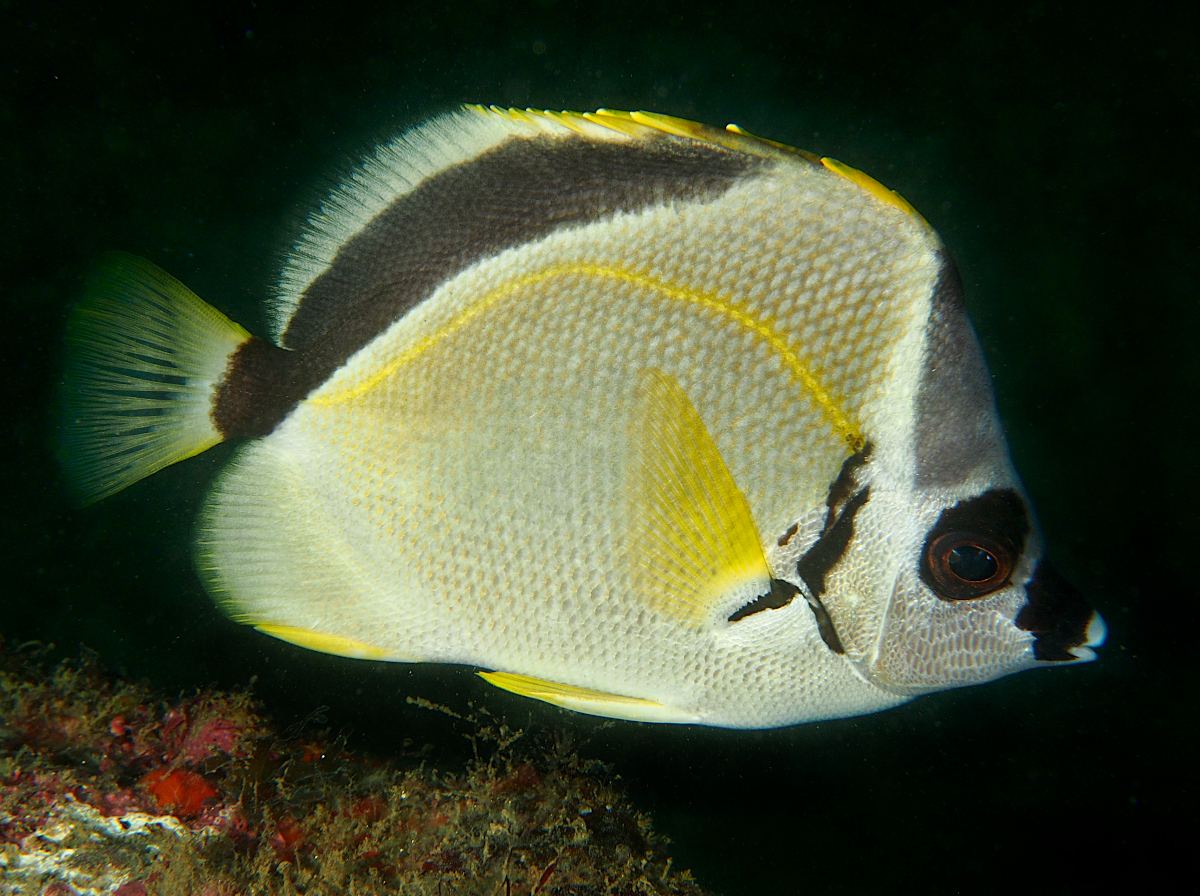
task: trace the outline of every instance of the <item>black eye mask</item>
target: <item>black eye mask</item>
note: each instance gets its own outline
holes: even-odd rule
[[[989,491],[944,510],[927,536],[920,560],[920,578],[940,599],[948,601],[972,600],[986,596],[1008,585],[1013,571],[1024,550],[1030,527],[1028,516],[1023,499],[1012,489]]]

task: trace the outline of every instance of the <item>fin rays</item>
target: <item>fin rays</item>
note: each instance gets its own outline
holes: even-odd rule
[[[769,588],[770,575],[749,506],[724,463],[701,418],[677,382],[662,371],[650,368],[642,372],[636,412],[631,422],[633,458],[623,497],[630,522],[624,550],[634,578],[634,587],[647,602],[692,624],[702,623],[734,590],[760,593]]]
[[[226,368],[228,356],[251,335],[156,266],[134,256],[116,253],[107,257],[68,320],[66,369],[61,391],[61,455],[66,483],[74,499],[82,505],[100,500],[169,465],[197,454],[223,440],[210,417],[213,389]]]

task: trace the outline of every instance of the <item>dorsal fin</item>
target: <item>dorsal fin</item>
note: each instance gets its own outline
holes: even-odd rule
[[[312,214],[285,263],[269,313],[272,338],[284,346],[284,334],[307,288],[331,266],[340,248],[378,214],[427,179],[514,139],[582,137],[598,141],[653,140],[668,137],[683,138],[766,159],[797,155],[819,165],[818,157],[749,135],[734,124],[723,130],[678,118],[646,112],[624,112],[602,109],[589,113],[509,109],[472,105],[438,116],[376,148],[366,160],[353,169]]]
[[[723,619],[731,606],[770,591],[770,573],[748,503],[730,473],[704,423],[676,380],[658,369],[643,370],[631,427],[633,456],[623,494],[629,523],[624,550],[637,594],[653,606],[693,624],[701,624],[724,607]]]
[[[285,263],[269,313],[272,338],[283,345],[283,335],[307,287],[327,270],[346,241],[395,200],[409,193],[422,181],[513,138],[530,138],[540,134],[555,137],[582,132],[595,139],[622,139],[621,133],[575,116],[562,116],[466,106],[434,118],[377,147],[369,157],[350,172],[311,216]]]
[[[375,158],[355,172],[324,206],[285,274],[290,297],[275,308],[277,341],[292,351],[270,351],[256,342],[236,359],[229,380],[255,411],[254,427],[239,429],[241,435],[264,436],[351,357],[468,267],[513,249],[538,242],[559,230],[573,229],[676,202],[708,202],[720,196],[738,182],[770,168],[772,160],[709,142],[692,141],[615,115],[604,120],[623,122],[622,129],[600,124],[601,117],[470,109],[440,118],[377,150]],[[626,132],[638,129],[643,139]]]

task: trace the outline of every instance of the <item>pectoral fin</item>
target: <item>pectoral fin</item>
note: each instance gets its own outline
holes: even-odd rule
[[[732,477],[696,409],[675,379],[656,369],[643,370],[631,432],[633,455],[624,495],[628,525],[624,548],[636,591],[649,603],[694,625],[713,617],[714,610],[729,605],[735,592],[746,601],[770,591],[770,573],[748,502]]]

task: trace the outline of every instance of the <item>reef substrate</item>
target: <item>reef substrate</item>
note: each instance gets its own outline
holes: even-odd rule
[[[404,752],[395,757],[368,758],[313,723],[275,732],[249,693],[206,690],[170,701],[147,686],[111,678],[90,655],[52,664],[41,645],[17,645],[0,640],[0,893],[45,896],[233,896],[267,894],[362,896],[366,894],[609,896],[640,894],[700,896],[705,892],[686,871],[676,870],[646,815],[633,808],[608,769],[550,736],[523,736],[483,712],[465,720],[477,757],[459,774],[438,771],[424,754]]]

